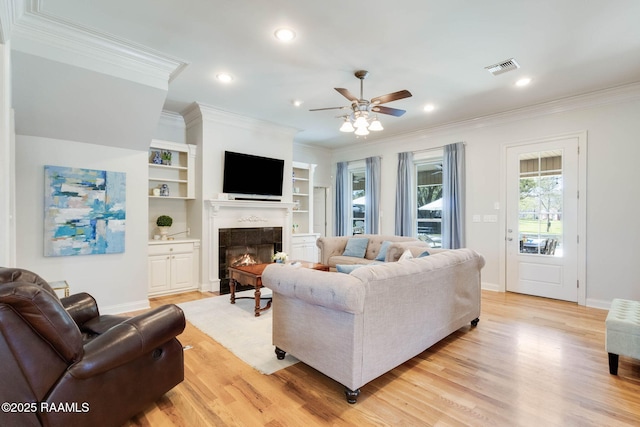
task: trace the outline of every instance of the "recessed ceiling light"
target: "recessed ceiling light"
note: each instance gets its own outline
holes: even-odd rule
[[[227,73],[220,73],[216,75],[216,79],[223,83],[230,83],[232,80],[233,82],[233,77],[229,74]]]
[[[526,78],[522,78],[518,80],[515,84],[520,87],[526,86],[531,83],[532,79],[527,77]]]
[[[283,27],[284,28],[279,28],[274,32],[274,36],[279,40],[284,42],[288,42],[293,40],[294,38],[295,40],[296,35],[295,31],[289,28]]]
[[[432,104],[426,104],[423,108],[424,111],[427,112],[431,112],[435,110],[435,106]]]
[[[292,103],[295,107],[300,107],[303,103],[303,101],[299,100],[293,100]]]

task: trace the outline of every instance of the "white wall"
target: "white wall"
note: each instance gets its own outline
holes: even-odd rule
[[[147,232],[148,212],[147,181],[148,177],[147,152],[136,151],[91,144],[19,135],[16,138],[16,202],[18,215],[17,220],[17,266],[33,271],[48,281],[68,280],[72,293],[89,292],[97,301],[102,314],[130,311],[148,307],[147,290]],[[55,257],[43,257],[44,219],[44,165],[52,165],[114,171],[126,173],[126,224],[125,253],[119,254]]]
[[[591,95],[535,107],[522,111],[442,127],[370,144],[364,144],[355,138],[353,146],[333,151],[332,171],[337,161],[350,161],[381,154],[382,158],[381,234],[394,234],[395,183],[398,152],[422,150],[462,141],[466,142],[467,174],[467,246],[483,253],[487,262],[483,272],[483,283],[486,288],[505,289],[501,279],[501,248],[504,243],[504,212],[494,210],[494,203],[503,201],[505,197],[501,189],[504,182],[503,157],[505,145],[562,134],[587,131],[588,156],[587,165],[587,231],[586,242],[587,260],[587,305],[606,308],[612,298],[640,299],[640,288],[637,284],[640,276],[640,264],[637,260],[637,243],[640,239],[640,226],[638,220],[640,201],[638,196],[636,166],[640,157],[640,88],[634,86],[602,94],[598,97]],[[501,220],[497,223],[471,223],[471,216],[475,215],[497,214]]]
[[[293,160],[298,162],[316,164],[317,166],[314,173],[314,187],[331,187],[332,183],[331,150],[326,148],[297,143],[293,145]]]
[[[14,226],[15,222],[15,209],[13,197],[15,193],[14,178],[14,123],[11,105],[11,59],[9,42],[0,45],[0,266],[15,266],[15,231]]]

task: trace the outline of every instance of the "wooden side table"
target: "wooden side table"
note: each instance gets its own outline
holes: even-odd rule
[[[230,289],[230,303],[235,304],[235,299],[247,298],[251,297],[235,297],[236,285],[239,283],[252,286],[255,288],[254,298],[255,302],[255,317],[259,317],[261,312],[270,308],[273,300],[269,297],[267,303],[263,308],[261,305],[261,292],[262,282],[261,277],[264,270],[270,263],[257,264],[244,266],[229,267]],[[307,268],[324,271],[329,271],[329,266],[317,263],[305,261],[294,261],[290,263],[296,266],[298,262],[302,268]]]
[[[236,295],[235,297],[236,286],[237,282],[246,285],[252,285],[255,289],[254,297],[255,303],[255,317],[259,317],[261,312],[270,308],[272,301],[270,297],[265,307],[261,307],[261,293],[260,289],[262,286],[261,276],[265,268],[271,264],[266,263],[262,264],[258,264],[243,266],[229,267],[230,287],[230,303],[235,305]],[[248,297],[238,297],[238,299],[243,298],[250,298]]]

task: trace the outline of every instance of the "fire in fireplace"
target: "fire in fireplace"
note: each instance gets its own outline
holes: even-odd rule
[[[258,264],[254,255],[248,252],[247,252],[237,257],[233,258],[232,258],[229,264],[231,267],[244,266],[253,265]]]
[[[269,263],[274,253],[282,250],[282,227],[265,227],[263,228],[243,228],[219,229],[219,263],[220,293],[225,294],[230,293],[228,269],[230,267],[249,265],[263,263]],[[251,289],[252,287],[238,286],[237,290]]]

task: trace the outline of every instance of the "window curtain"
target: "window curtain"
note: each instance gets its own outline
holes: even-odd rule
[[[442,244],[443,248],[454,249],[464,247],[465,243],[465,232],[464,228],[465,210],[465,150],[464,143],[461,142],[444,146],[443,167],[443,200],[442,223]]]
[[[402,236],[412,236],[414,231],[413,222],[413,214],[414,210],[413,201],[413,179],[414,173],[413,152],[398,153],[398,162],[396,192],[395,222],[395,235]]]
[[[348,192],[348,162],[337,162],[336,180],[335,203],[335,211],[334,234],[336,236],[345,236],[348,232],[348,209],[351,209],[351,201]]]
[[[370,157],[365,159],[366,168],[365,171],[365,234],[378,234],[380,218],[379,214],[380,200],[380,193],[381,161],[381,157]]]

